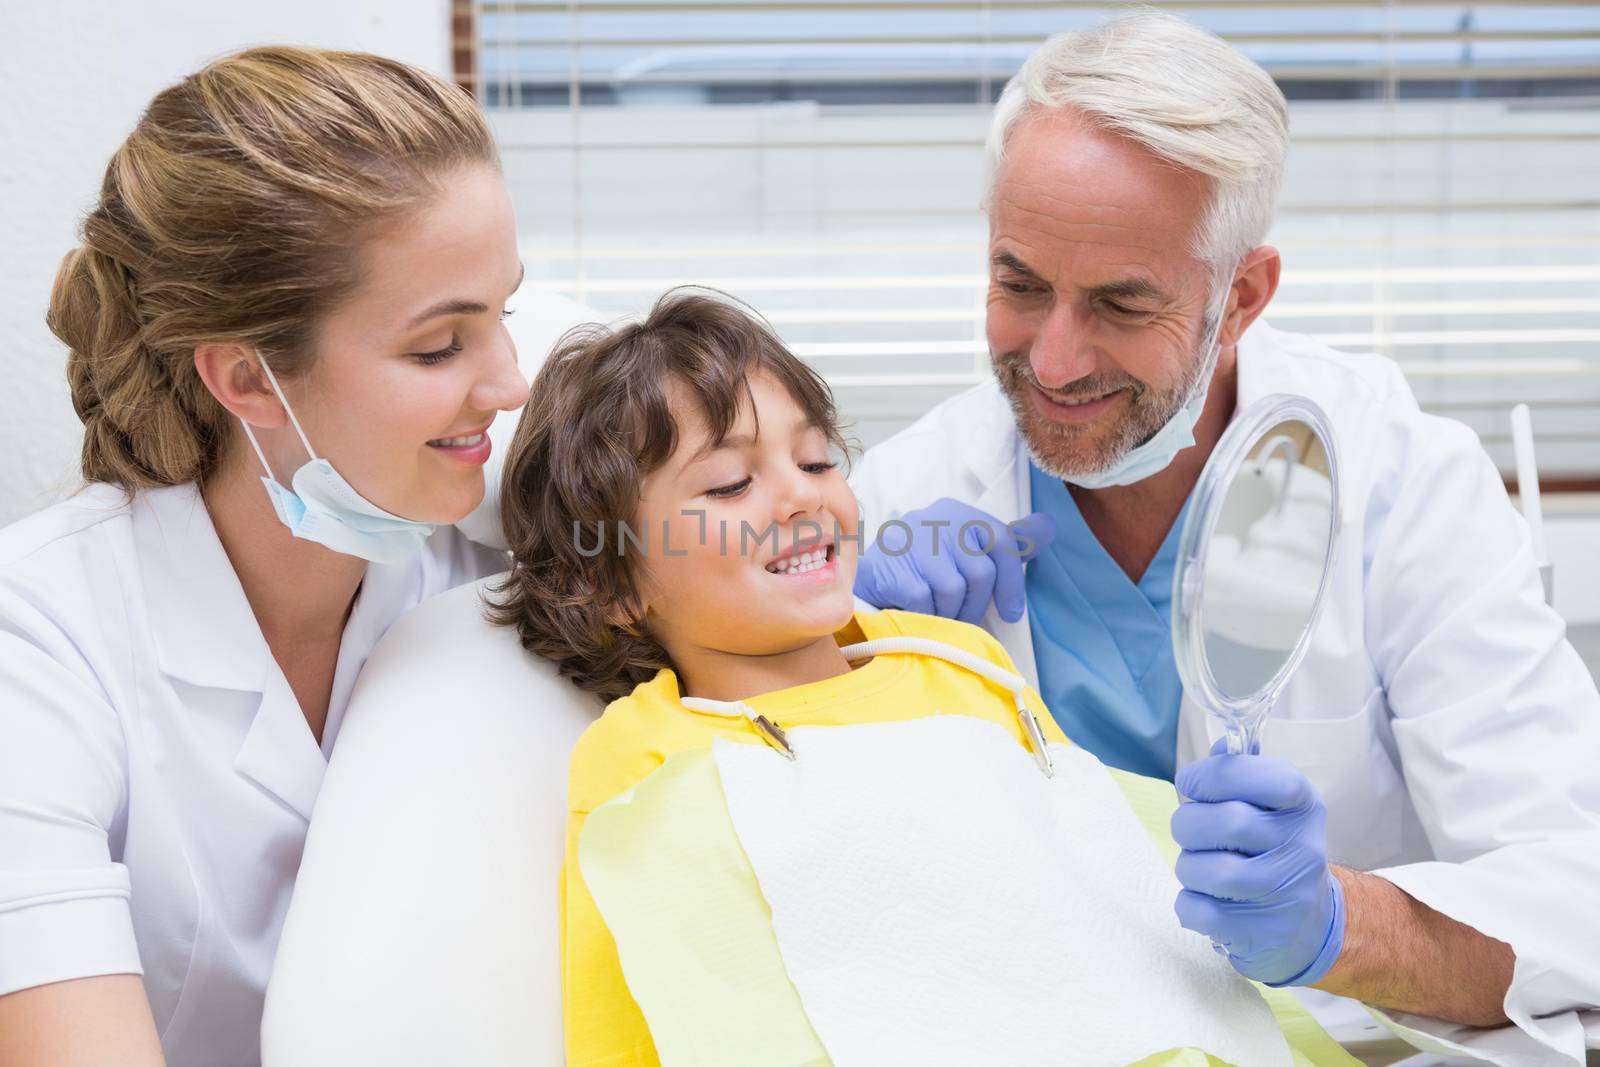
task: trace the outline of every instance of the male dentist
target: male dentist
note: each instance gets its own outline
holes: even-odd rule
[[[1192,800],[1174,816],[1182,923],[1222,943],[1240,972],[1267,983],[1311,986],[1377,1006],[1395,1029],[1422,1047],[1507,1065],[1583,1063],[1584,1024],[1600,1001],[1600,695],[1543,596],[1526,530],[1474,435],[1462,425],[1421,414],[1396,365],[1383,358],[1343,354],[1259,321],[1279,283],[1280,253],[1262,243],[1271,225],[1287,141],[1285,100],[1268,75],[1219,39],[1169,15],[1146,11],[1048,41],[1009,84],[996,108],[990,138],[988,336],[996,378],[947,402],[865,456],[853,479],[869,523],[900,519],[913,528],[907,552],[898,533],[864,553],[856,593],[871,603],[982,621],[1006,646],[1071,738],[1112,765],[1171,779]],[[1218,730],[1181,692],[1169,632],[1171,582],[1181,517],[1200,472],[1235,410],[1279,391],[1307,395],[1330,415],[1340,456],[1344,510],[1335,574],[1311,651],[1276,706],[1260,756],[1228,757],[1211,750]],[[968,527],[968,552],[955,545],[972,519],[998,528],[1022,516],[1026,536],[986,539]]]

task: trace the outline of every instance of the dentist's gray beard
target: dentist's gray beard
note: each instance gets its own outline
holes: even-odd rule
[[[1033,410],[1029,387],[1039,387],[1025,353],[1009,352],[994,359],[997,379],[1007,398],[1032,459],[1041,470],[1058,478],[1097,473],[1115,464],[1135,448],[1151,440],[1187,401],[1205,367],[1204,348],[1195,350],[1182,380],[1169,390],[1154,393],[1148,385],[1124,374],[1091,376],[1068,384],[1065,388],[1043,391],[1049,396],[1063,398],[1101,395],[1123,387],[1129,391],[1129,406],[1107,436],[1097,441],[1092,435],[1101,428],[1057,423],[1044,419]],[[1213,324],[1207,320],[1201,336],[1209,338]]]

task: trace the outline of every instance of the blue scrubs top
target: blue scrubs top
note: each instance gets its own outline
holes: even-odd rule
[[[1087,525],[1064,482],[1030,465],[1033,510],[1048,513],[1057,522],[1057,539],[1027,567],[1025,583],[1029,618],[1041,695],[1065,735],[1110,766],[1171,781],[1175,774],[1177,725],[1182,689],[1175,663],[1170,626],[1172,579],[1187,503],[1140,581],[1136,585],[1109,555]]]

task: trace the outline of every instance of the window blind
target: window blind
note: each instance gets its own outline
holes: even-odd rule
[[[870,445],[988,373],[982,328],[986,223],[980,211],[983,141],[993,100],[1027,54],[1049,33],[1094,25],[1118,9],[1102,4],[1024,0],[602,0],[456,2],[457,70],[489,108],[518,210],[530,285],[564,291],[615,317],[643,311],[669,285],[717,286],[751,303],[831,382],[859,440]],[[1479,4],[1345,0],[1178,2],[1160,5],[1224,36],[1274,75],[1290,102],[1292,143],[1273,243],[1284,252],[1285,276],[1267,320],[1351,351],[1379,351],[1399,361],[1424,407],[1471,424],[1506,473],[1513,471],[1507,411],[1519,400],[1532,404],[1541,470],[1550,486],[1594,487],[1600,479],[1600,3]]]

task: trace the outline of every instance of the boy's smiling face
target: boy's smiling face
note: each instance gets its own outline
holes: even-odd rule
[[[856,499],[830,454],[828,438],[773,376],[758,370],[749,378],[750,394],[724,440],[717,445],[690,392],[676,381],[668,387],[678,431],[677,447],[667,462],[644,479],[634,527],[648,537],[648,548],[637,561],[647,627],[676,663],[709,652],[761,657],[793,651],[834,633],[851,619],[858,546],[859,516]]]

